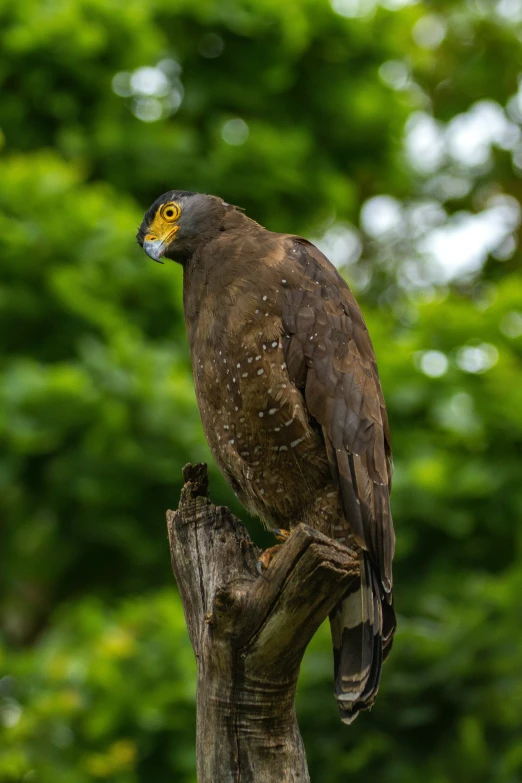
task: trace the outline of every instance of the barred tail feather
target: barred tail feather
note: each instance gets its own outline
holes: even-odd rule
[[[385,593],[366,553],[362,551],[360,561],[360,579],[342,599],[331,614],[330,619],[334,651],[335,693],[341,718],[346,723],[351,723],[361,710],[368,709],[373,705],[379,688],[382,664],[391,648],[393,633],[395,629],[395,617],[391,596]]]

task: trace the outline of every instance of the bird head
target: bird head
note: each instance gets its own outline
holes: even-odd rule
[[[216,196],[172,190],[162,195],[150,206],[146,213],[137,235],[138,242],[152,259],[160,263],[164,257],[184,264],[198,248],[219,233],[224,215],[229,205]]]

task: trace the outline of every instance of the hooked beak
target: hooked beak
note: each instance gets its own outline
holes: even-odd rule
[[[166,248],[166,244],[163,240],[159,239],[146,239],[143,243],[143,248],[147,255],[155,261],[159,263],[163,263],[161,259],[165,252]]]
[[[165,254],[171,242],[179,229],[179,225],[175,225],[167,235],[162,238],[152,233],[148,233],[145,237],[143,244],[143,248],[149,257],[159,263],[164,263],[160,260]]]

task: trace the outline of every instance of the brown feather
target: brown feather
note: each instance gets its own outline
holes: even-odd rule
[[[191,225],[190,200],[184,205],[178,237],[185,242],[184,269],[184,307],[198,402],[205,434],[218,465],[243,504],[270,526],[289,528],[302,521],[358,550],[361,577],[330,616],[336,673],[335,688],[342,719],[350,723],[359,711],[372,706],[379,686],[382,662],[389,652],[395,627],[392,593],[392,563],[395,541],[389,503],[391,460],[389,427],[372,345],[356,300],[340,275],[318,249],[302,238],[271,233],[216,197],[195,197],[202,241],[184,231],[183,218]],[[209,199],[209,224],[204,226],[204,199]],[[169,256],[176,259],[176,241]],[[145,220],[138,237],[146,234]]]

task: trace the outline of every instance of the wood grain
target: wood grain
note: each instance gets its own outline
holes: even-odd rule
[[[274,556],[265,572],[259,576],[256,566],[260,553],[241,523],[227,508],[214,506],[209,500],[206,464],[184,467],[185,482],[177,512],[169,511],[167,517],[172,566],[179,588],[191,641],[197,660],[197,766],[199,783],[306,783],[309,779],[305,752],[297,724],[294,703],[300,664],[307,645],[315,632],[359,575],[357,560],[352,551],[304,525],[298,525]]]

